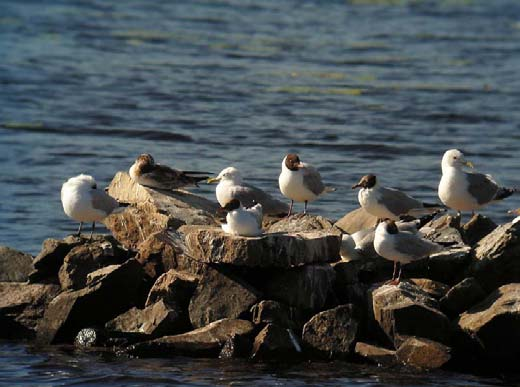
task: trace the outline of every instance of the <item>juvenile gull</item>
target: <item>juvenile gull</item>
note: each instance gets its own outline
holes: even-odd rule
[[[463,166],[473,168],[473,164],[465,159],[463,153],[456,149],[452,149],[445,152],[442,159],[442,176],[439,184],[438,191],[439,197],[444,204],[450,208],[456,210],[460,216],[461,211],[474,211],[496,200],[501,200],[510,196],[518,190],[499,186],[492,176],[484,174],[464,171]]]
[[[222,207],[233,199],[237,199],[247,208],[251,207],[257,203],[261,203],[264,214],[278,215],[287,213],[289,206],[285,203],[281,202],[262,190],[244,182],[239,170],[234,167],[227,167],[221,171],[217,177],[208,179],[208,183],[219,182],[216,188],[216,194],[217,200]]]
[[[208,172],[190,171],[183,171],[174,169],[165,165],[156,164],[153,158],[150,154],[141,154],[135,161],[129,170],[130,177],[139,184],[147,187],[168,190],[172,190],[191,185],[198,186],[198,182],[206,180],[209,176],[203,176]]]
[[[407,232],[401,232],[393,220],[388,219],[378,225],[375,232],[374,243],[374,247],[377,254],[386,259],[394,261],[394,269],[391,283],[396,284],[400,283],[402,269],[400,265],[409,263],[426,257],[442,250],[441,246],[430,241],[424,239],[418,234]],[[397,263],[399,263],[399,273],[396,279],[397,269]]]
[[[400,216],[409,215],[416,217],[427,214],[435,213],[444,210],[443,205],[431,204],[422,202],[397,189],[389,188],[379,185],[375,175],[370,174],[362,177],[358,183],[352,186],[352,189],[361,188],[358,194],[358,200],[360,204],[367,212],[381,220],[384,219],[398,220]]]
[[[281,173],[279,177],[279,187],[282,194],[291,200],[288,216],[291,215],[294,202],[304,202],[304,214],[306,214],[308,202],[313,201],[318,198],[321,194],[334,191],[336,189],[324,185],[322,181],[321,176],[317,170],[312,166],[306,163],[301,162],[297,154],[287,154],[283,160]]]
[[[221,226],[224,232],[234,235],[247,236],[257,236],[262,234],[262,220],[263,216],[261,203],[249,208],[244,208],[238,199],[233,199],[222,208],[228,211],[226,218],[226,223]]]
[[[92,222],[92,230],[90,236],[91,239],[95,228],[95,222],[99,222],[112,213],[120,206],[118,202],[104,191],[97,189],[97,184],[94,178],[88,175],[81,174],[67,180],[62,186],[61,193],[61,200],[65,214],[80,223],[77,235],[80,236],[82,228],[83,222]]]

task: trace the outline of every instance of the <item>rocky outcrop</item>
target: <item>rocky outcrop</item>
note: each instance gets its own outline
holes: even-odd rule
[[[439,368],[446,364],[451,358],[451,348],[438,342],[422,338],[414,337],[410,337],[403,343],[396,352],[396,355],[399,360],[406,365],[422,370],[434,369]]]
[[[300,233],[314,231],[322,231],[339,234],[338,230],[333,228],[333,224],[327,219],[323,217],[300,213],[301,214],[294,214],[289,217],[285,217],[273,224],[267,229],[267,233]]]
[[[389,367],[398,364],[398,360],[396,356],[396,351],[388,349],[374,345],[362,342],[357,342],[354,350],[356,354],[363,359],[375,364]]]
[[[302,350],[298,339],[292,331],[291,329],[282,327],[275,324],[268,324],[256,337],[253,344],[252,353],[251,357],[256,360],[264,359],[265,360],[280,360],[289,361],[298,359],[301,355]]]
[[[208,225],[217,225],[215,215],[219,206],[213,202],[184,190],[167,191],[148,188],[135,183],[126,172],[118,172],[113,179],[108,189],[108,193],[119,201],[133,205],[121,213],[110,215],[104,222],[116,238],[128,248],[135,248],[151,234],[170,228],[176,229],[185,224]]]
[[[6,246],[0,246],[0,282],[24,282],[28,280],[29,274],[33,271],[33,267],[32,263],[33,259],[31,255],[12,249]]]
[[[484,237],[493,231],[497,226],[497,224],[487,217],[479,214],[475,214],[462,228],[465,241],[471,246],[475,245],[479,241]]]
[[[210,323],[224,318],[235,319],[241,317],[248,312],[252,306],[260,300],[261,296],[260,292],[242,280],[220,268],[214,268],[208,267],[202,275],[189,304],[189,315],[192,325],[196,328],[202,327]]]
[[[199,280],[199,276],[183,272],[180,272],[172,269],[162,275],[156,280],[149,293],[146,301],[145,306],[149,306],[158,301],[161,300],[170,305],[175,305],[183,308],[187,307]]]
[[[353,352],[355,343],[358,338],[361,324],[360,312],[354,304],[348,304],[339,306],[335,308],[321,312],[312,317],[303,327],[302,339],[306,349],[322,357],[329,358],[345,358]]]
[[[451,245],[456,245],[460,246],[465,244],[461,233],[460,218],[449,215],[444,215],[426,224],[420,231],[423,232],[425,238],[440,244]]]
[[[441,299],[449,291],[450,287],[447,285],[440,282],[436,281],[426,278],[412,278],[408,281],[419,287],[423,291],[432,297],[436,299]]]
[[[49,303],[59,293],[59,286],[50,284],[30,284],[14,282],[0,282],[0,338],[11,339],[30,339],[34,338],[38,321],[43,317],[45,309]]]
[[[378,220],[375,216],[368,214],[363,208],[359,208],[355,210],[350,212],[345,215],[333,225],[346,233],[351,234],[363,229],[372,227],[376,226]]]
[[[360,276],[362,268],[364,267],[364,262],[354,261],[345,262],[341,261],[331,265],[335,272],[335,280],[333,286],[334,293],[340,303],[353,303],[359,305],[366,305],[366,297],[367,285],[361,282]]]
[[[156,356],[171,357],[181,355],[192,356],[217,357],[221,351],[224,344],[230,339],[237,337],[247,339],[253,334],[254,326],[251,322],[245,320],[229,319],[221,319],[201,328],[183,334],[171,336],[165,336],[155,340],[142,342],[129,347],[127,351],[130,355],[142,357],[158,357]]]
[[[324,231],[313,231],[297,233],[268,233],[258,237],[247,237],[235,236],[227,234],[219,228],[214,227],[184,226],[179,231],[185,235],[186,254],[194,259],[205,263],[224,264],[230,264],[238,266],[257,267],[276,267],[287,268],[311,263],[328,262],[337,260],[339,256],[340,239],[339,235]]]
[[[282,327],[297,329],[302,327],[304,322],[303,319],[303,313],[297,308],[289,306],[273,300],[264,300],[254,305],[251,309],[251,321],[257,325],[272,323]]]
[[[465,279],[454,286],[440,300],[441,309],[445,312],[447,316],[454,317],[468,309],[486,297],[486,294],[475,278],[471,277]]]

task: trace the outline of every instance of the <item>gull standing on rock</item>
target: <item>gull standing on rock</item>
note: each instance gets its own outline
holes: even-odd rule
[[[152,188],[168,190],[172,190],[191,185],[198,186],[198,182],[206,180],[209,176],[197,176],[200,175],[207,175],[207,172],[191,171],[182,171],[174,169],[165,165],[156,164],[153,158],[150,154],[140,154],[130,168],[129,173],[131,178],[140,185]]]
[[[229,234],[243,236],[258,236],[262,234],[262,217],[263,219],[262,205],[258,203],[254,206],[250,208],[244,208],[238,199],[233,199],[222,208],[228,211],[226,218],[227,224],[222,224],[223,231]]]
[[[463,166],[473,168],[473,164],[465,159],[463,153],[456,149],[452,149],[445,152],[442,159],[442,175],[438,189],[438,195],[442,202],[448,207],[457,211],[460,217],[461,211],[474,211],[494,201],[504,199],[510,196],[519,190],[510,188],[500,187],[491,175],[464,171]]]
[[[379,224],[376,229],[374,240],[374,248],[378,255],[388,260],[394,261],[394,269],[392,279],[390,283],[395,284],[399,284],[402,270],[401,265],[415,261],[441,251],[442,247],[437,244],[422,238],[421,236],[415,233],[405,232],[401,232],[394,221],[387,219]],[[397,277],[397,263],[399,263],[399,273]]]
[[[83,222],[92,222],[92,230],[90,236],[91,240],[95,227],[95,222],[99,222],[119,208],[120,204],[103,190],[98,190],[96,181],[92,176],[81,174],[67,180],[62,186],[61,193],[61,199],[64,211],[66,215],[80,223],[77,235],[80,236],[82,228]]]
[[[265,214],[277,215],[287,213],[289,206],[285,203],[281,202],[262,190],[246,183],[244,183],[239,170],[234,167],[227,167],[221,171],[217,177],[208,179],[208,183],[218,182],[216,189],[216,197],[219,204],[223,207],[233,199],[238,199],[242,205],[249,208],[257,203],[261,204]]]
[[[358,201],[363,209],[380,220],[384,219],[399,220],[399,216],[408,215],[416,217],[423,215],[435,213],[444,210],[443,205],[425,203],[410,196],[403,192],[396,189],[384,187],[378,184],[376,176],[371,174],[362,177],[358,183],[352,186],[352,189],[361,188],[358,194]]]
[[[324,185],[322,181],[321,176],[317,170],[312,166],[306,163],[301,162],[297,154],[288,154],[283,160],[281,173],[279,177],[279,187],[282,194],[291,200],[288,216],[291,215],[294,202],[304,202],[304,214],[306,214],[308,202],[316,200],[321,194],[335,191],[335,189]]]

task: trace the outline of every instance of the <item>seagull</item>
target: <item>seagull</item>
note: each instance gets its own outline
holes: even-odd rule
[[[459,217],[462,211],[474,211],[494,201],[504,199],[510,196],[519,190],[512,188],[507,188],[499,186],[492,176],[474,172],[467,172],[462,169],[465,166],[473,169],[473,164],[465,159],[463,153],[456,149],[452,149],[445,152],[442,159],[442,177],[439,184],[438,193],[440,200],[447,206],[457,211]]]
[[[198,186],[198,182],[206,180],[209,176],[196,176],[208,174],[207,172],[189,171],[182,171],[171,168],[165,165],[156,164],[153,157],[149,154],[140,154],[130,168],[129,173],[131,178],[140,185],[152,188],[168,190],[174,190],[189,185]]]
[[[84,222],[92,222],[92,228],[90,238],[91,240],[95,227],[95,222],[99,222],[112,213],[116,212],[120,205],[117,200],[110,196],[103,190],[98,190],[96,181],[92,176],[82,174],[70,178],[62,185],[61,194],[61,199],[64,211],[66,215],[75,220],[80,222],[77,236],[81,235],[82,226]]]
[[[217,200],[222,207],[233,199],[237,199],[246,207],[250,207],[257,203],[261,204],[265,214],[277,215],[288,212],[288,205],[274,198],[270,195],[262,190],[253,186],[243,182],[240,172],[236,167],[227,167],[221,171],[217,177],[208,179],[207,182],[210,183],[219,182],[216,188],[216,194]]]
[[[360,204],[366,211],[380,220],[384,219],[399,220],[399,217],[405,215],[417,216],[439,212],[444,210],[443,205],[425,203],[408,195],[401,191],[396,189],[380,186],[375,175],[371,174],[362,177],[358,183],[352,186],[352,189],[361,188],[358,194],[358,200]]]
[[[282,170],[279,177],[279,187],[282,194],[291,200],[289,211],[287,216],[291,215],[294,202],[304,202],[304,214],[306,214],[308,202],[316,200],[321,194],[336,191],[331,187],[327,187],[323,184],[320,173],[312,166],[301,162],[297,154],[287,154],[283,160],[282,165]]]
[[[394,261],[394,269],[392,279],[390,283],[395,285],[399,284],[402,270],[401,264],[406,264],[420,259],[441,251],[442,247],[437,244],[422,238],[419,234],[412,233],[404,231],[400,232],[394,220],[386,219],[377,226],[374,239],[374,248],[378,255],[388,260]],[[397,277],[397,263],[399,263],[399,273]]]
[[[262,226],[262,220],[263,216],[262,209],[262,205],[259,203],[250,208],[244,208],[238,199],[233,199],[222,208],[228,211],[226,218],[227,224],[222,224],[222,230],[229,234],[243,236],[258,236],[263,233]]]

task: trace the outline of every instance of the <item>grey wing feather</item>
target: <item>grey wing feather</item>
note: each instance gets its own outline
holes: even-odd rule
[[[422,202],[408,195],[401,191],[395,189],[389,188],[381,187],[381,195],[380,200],[387,208],[391,212],[396,216],[403,215],[407,214],[412,209],[422,208],[423,206]]]
[[[426,257],[442,250],[441,246],[435,243],[429,241],[422,238],[416,234],[409,233],[405,232],[401,232],[396,235],[396,244],[395,249],[402,254],[408,255],[412,259],[418,259]]]
[[[117,208],[119,207],[119,203],[113,198],[107,194],[103,191],[99,190],[92,190],[92,206],[96,209],[105,212],[107,216],[111,213]]]
[[[263,210],[266,214],[277,214],[286,213],[288,210],[288,205],[272,197],[272,196],[260,189],[248,184],[242,184],[242,185],[233,187],[231,194],[232,197],[240,200],[243,206],[247,208],[253,206],[258,203],[262,204]]]
[[[248,212],[255,217],[260,228],[262,227],[263,213],[263,209],[261,204],[256,204],[256,205],[252,207],[247,209]]]
[[[317,170],[313,167],[309,165],[305,165],[304,169],[303,182],[304,186],[316,195],[319,195],[324,192],[325,186],[322,181],[321,176]]]
[[[156,164],[151,172],[142,173],[142,178],[154,183],[149,185],[155,188],[166,189],[170,190],[180,188],[189,185],[197,185],[197,182],[206,179],[208,176],[191,176],[179,170],[174,169],[164,165]]]
[[[476,200],[480,204],[484,204],[489,202],[493,200],[499,189],[498,185],[493,179],[490,175],[488,175],[477,173],[465,173],[468,181],[468,191]]]

